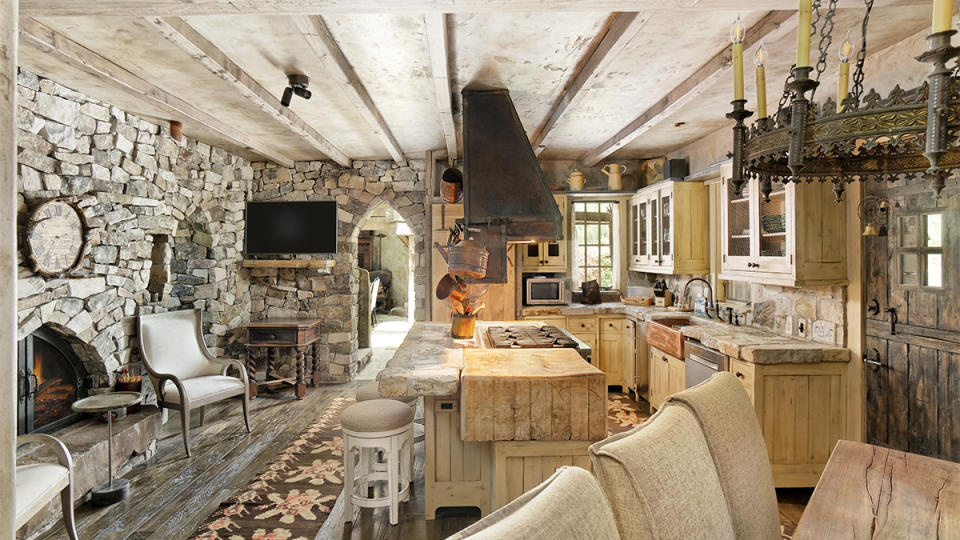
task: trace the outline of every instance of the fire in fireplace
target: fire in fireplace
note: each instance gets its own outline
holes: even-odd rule
[[[73,402],[87,395],[88,379],[86,371],[68,343],[57,333],[47,328],[40,328],[19,342],[18,353],[19,362],[18,377],[18,434],[52,431],[79,420],[80,415],[73,413],[70,407]]]

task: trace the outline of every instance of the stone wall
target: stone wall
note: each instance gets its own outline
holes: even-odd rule
[[[81,208],[89,231],[88,251],[80,268],[64,277],[48,278],[35,274],[22,247],[19,254],[18,309],[20,339],[44,324],[63,334],[82,358],[95,387],[110,387],[115,369],[131,364],[139,372],[134,316],[147,312],[195,307],[204,310],[208,344],[216,352],[237,353],[237,338],[232,330],[249,318],[250,297],[247,279],[239,272],[242,255],[244,201],[254,170],[240,157],[185,137],[181,143],[171,138],[166,126],[159,126],[23,70],[18,76],[18,157],[19,167],[18,212],[21,234],[31,209],[50,198],[64,198]]]
[[[386,236],[375,243],[374,249],[379,249],[379,265],[381,269],[388,270],[392,273],[392,281],[389,293],[393,308],[392,313],[397,314],[407,315],[408,303],[408,283],[411,254],[408,245],[413,239],[408,236],[402,237],[391,231],[385,231]]]
[[[338,253],[330,256],[335,262],[331,270],[262,268],[252,269],[250,274],[251,316],[255,320],[271,317],[320,317],[323,335],[318,345],[323,381],[342,382],[352,379],[361,367],[357,341],[358,333],[357,312],[358,298],[357,240],[360,222],[381,202],[389,203],[406,221],[415,234],[415,318],[423,321],[427,286],[423,209],[425,173],[423,160],[410,160],[409,166],[399,166],[389,161],[358,161],[350,169],[329,161],[298,162],[294,169],[279,167],[272,163],[253,162],[254,176],[252,199],[257,200],[336,200],[339,208]],[[289,372],[291,365],[288,357],[279,370]]]

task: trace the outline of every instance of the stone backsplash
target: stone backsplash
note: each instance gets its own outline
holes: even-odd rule
[[[742,313],[741,323],[782,335],[808,339],[828,344],[846,346],[846,288],[841,286],[792,288],[754,283],[749,286],[749,301],[730,303],[736,311]],[[663,278],[678,301],[688,280],[697,277],[709,280],[709,275],[689,275],[663,276],[633,272],[628,272],[628,284],[638,286],[652,286],[653,280]],[[690,294],[697,294],[700,284],[692,285]],[[744,309],[738,304],[747,304]]]
[[[139,373],[134,317],[140,313],[195,307],[204,310],[207,343],[215,353],[239,354],[239,341],[235,329],[250,317],[249,285],[241,272],[244,200],[255,171],[243,158],[191,139],[173,140],[165,126],[159,126],[24,70],[18,75],[18,219],[22,229],[33,207],[51,198],[63,198],[81,208],[89,231],[88,251],[80,268],[64,277],[46,278],[35,273],[20,249],[18,291],[19,339],[45,325],[60,333],[70,343],[93,378],[93,387],[109,387],[116,369],[130,364]]]
[[[319,352],[326,360],[321,366],[321,375],[324,382],[342,382],[352,379],[362,366],[358,348],[357,303],[359,299],[359,275],[357,267],[357,241],[361,222],[378,203],[386,202],[406,220],[415,237],[415,318],[423,321],[427,286],[423,211],[425,176],[424,161],[411,159],[408,165],[400,166],[390,161],[357,161],[349,169],[328,161],[297,162],[294,169],[279,167],[273,163],[253,162],[253,200],[336,200],[339,208],[338,253],[333,257],[334,265],[331,270],[256,268],[250,271],[251,315],[254,320],[276,317],[317,317],[321,319],[323,336],[318,345]],[[293,368],[289,354],[278,369],[288,372]]]

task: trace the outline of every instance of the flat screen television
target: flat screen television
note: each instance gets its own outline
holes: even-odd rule
[[[328,254],[337,252],[338,216],[336,201],[283,201],[279,202],[247,202],[246,210],[245,252],[247,256],[291,254]]]

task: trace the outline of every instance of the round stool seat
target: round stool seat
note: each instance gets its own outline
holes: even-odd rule
[[[413,422],[414,413],[412,409],[404,403],[390,399],[376,399],[352,404],[341,413],[341,425],[343,430],[356,433],[371,433],[391,431],[409,426]]]
[[[379,383],[375,380],[360,387],[356,393],[356,402],[363,402],[378,399],[388,399],[398,401],[409,405],[417,400],[417,396],[381,396],[379,392]]]

